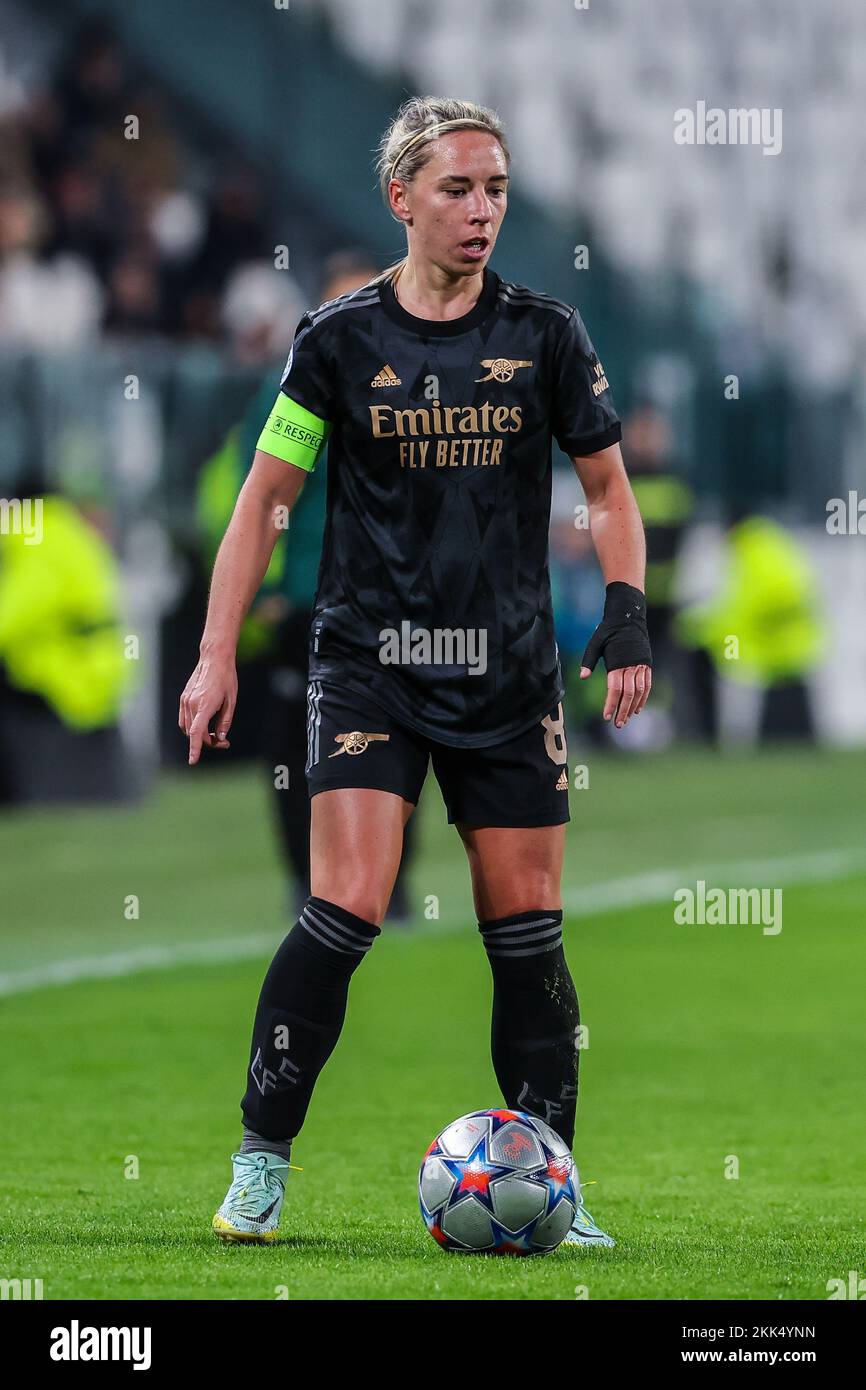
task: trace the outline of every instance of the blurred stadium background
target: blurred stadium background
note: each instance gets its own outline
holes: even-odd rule
[[[41,1133],[59,1111],[79,1147],[59,1151],[19,1248],[53,1273],[56,1291],[105,1295],[82,1244],[33,1246],[72,1166],[85,1192],[107,1194],[92,1173],[161,1134],[160,1160],[179,1164],[208,1139],[206,1204],[219,1192],[258,977],[303,890],[303,785],[292,728],[303,730],[303,634],[314,589],[322,495],[298,513],[242,635],[240,702],[230,757],[186,772],[177,699],[196,660],[211,564],[302,311],[367,280],[404,250],[374,186],[373,150],[390,115],[410,93],[465,96],[500,110],[514,154],[509,209],[492,262],[500,274],[579,305],[604,363],[625,428],[624,454],[647,528],[656,679],[650,708],[619,735],[599,722],[603,677],[568,684],[571,764],[589,767],[589,789],[573,791],[566,896],[578,990],[588,978],[608,1060],[587,1058],[581,1116],[612,1185],[625,1163],[621,1217],[640,1219],[644,1184],[709,1161],[690,1131],[712,1128],[712,1163],[735,1143],[718,1114],[749,1144],[765,1119],[778,1216],[804,1157],[828,1185],[842,1274],[864,1135],[852,1112],[854,1076],[827,1059],[862,1053],[863,1031],[851,980],[863,962],[866,524],[864,438],[866,419],[866,12],[856,0],[736,0],[698,7],[683,0],[475,0],[290,0],[152,0],[136,7],[114,0],[0,0],[0,841],[3,869],[0,994],[21,1119]],[[393,1067],[374,1020],[393,995],[423,1007],[429,972],[468,971],[438,1072],[416,1038],[420,1101],[392,1110],[383,1083],[372,1090],[394,1126],[405,1117],[407,1168],[449,1115],[488,1103],[486,995],[461,852],[432,783],[426,788],[395,913],[399,944],[387,967],[370,962],[328,1085],[350,1107],[362,1069],[352,1044]],[[791,885],[791,923],[778,942],[683,944],[669,917],[674,886],[714,875],[716,883]],[[551,555],[560,648],[571,675],[600,610],[604,587],[580,517],[580,486],[564,456],[556,456]],[[656,1295],[614,1278],[602,1296],[824,1296],[804,1252],[799,1284],[789,1250],[750,1251],[730,1284],[700,1283],[707,1249]],[[698,104],[783,111],[783,149],[676,144],[673,113]],[[211,1288],[160,1267],[157,1296],[257,1296],[221,1273]],[[840,1170],[817,1121],[798,1112],[808,1087],[821,1088],[846,1156]],[[165,1218],[184,1230],[203,1215],[165,1179]],[[339,1154],[339,1128],[324,1103],[308,1144]],[[696,1185],[695,1213],[716,1202],[719,1238],[731,1184]],[[797,1007],[813,1040],[795,1081],[790,1054]],[[666,1084],[646,1064],[664,1016]],[[730,1026],[740,1088],[712,1043]],[[148,1199],[130,1216],[128,1192],[116,1193],[116,1222],[145,1221]],[[4,1167],[9,1201],[26,1200],[11,1155]],[[626,1111],[642,1141],[637,1154],[616,1135]],[[45,1035],[48,1016],[75,1042],[68,1055]],[[199,1035],[191,1048],[177,1011],[185,1001]],[[272,790],[276,765],[294,771],[288,793]],[[405,1201],[405,1173],[395,1157],[388,1179]],[[667,1107],[664,1143],[652,1124],[657,1102]],[[144,1041],[123,1033],[130,1015],[141,1017]],[[207,1104],[190,1078],[208,1067]],[[27,533],[41,499],[44,534]],[[752,1189],[756,1223],[769,1189]],[[666,1258],[647,1244],[647,1272]]]

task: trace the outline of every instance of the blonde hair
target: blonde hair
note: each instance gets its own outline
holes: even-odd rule
[[[376,168],[380,190],[384,203],[390,208],[388,189],[392,177],[410,183],[432,157],[431,143],[448,131],[462,128],[486,131],[497,139],[505,155],[506,167],[510,166],[511,156],[502,123],[494,110],[471,102],[445,97],[426,96],[410,98],[402,104],[381,139],[377,148]],[[372,283],[395,278],[407,260],[403,257],[377,275]]]

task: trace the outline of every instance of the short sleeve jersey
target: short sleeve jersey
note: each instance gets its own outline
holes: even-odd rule
[[[357,691],[424,736],[450,746],[483,747],[509,740],[543,717],[563,695],[563,684],[554,629],[548,563],[553,438],[570,455],[592,455],[622,437],[607,379],[577,309],[544,293],[506,281],[486,266],[480,298],[466,315],[444,322],[419,319],[402,308],[389,281],[375,281],[304,314],[297,328],[277,403],[258,444],[309,470],[328,441],[327,518],[310,635],[310,678]],[[293,434],[292,452],[282,452],[281,439]]]

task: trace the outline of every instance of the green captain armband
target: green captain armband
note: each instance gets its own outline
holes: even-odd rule
[[[309,411],[281,391],[257,441],[257,448],[312,473],[331,431],[331,424]]]

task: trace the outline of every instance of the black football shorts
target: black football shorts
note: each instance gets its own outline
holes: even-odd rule
[[[443,745],[398,722],[361,694],[318,680],[309,681],[307,695],[307,776],[310,798],[322,791],[347,787],[371,788],[391,792],[417,805],[431,758],[450,822],[477,826],[535,827],[569,822],[567,751],[562,706],[559,702],[536,725],[504,742],[486,748],[462,748]]]

